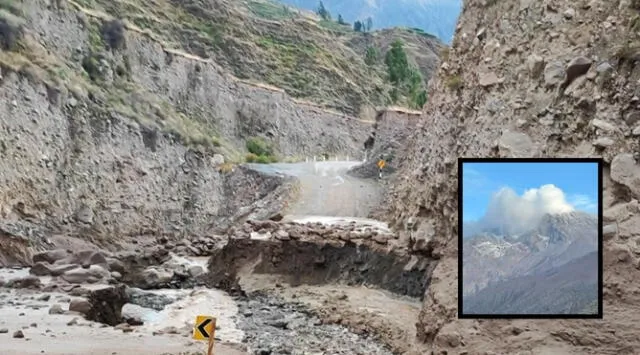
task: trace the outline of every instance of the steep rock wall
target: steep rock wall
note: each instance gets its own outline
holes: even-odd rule
[[[633,1],[607,1],[519,0],[505,1],[465,0],[453,45],[431,85],[429,99],[415,133],[408,139],[406,153],[400,159],[401,168],[389,197],[388,218],[397,226],[410,225],[417,237],[429,243],[432,257],[438,259],[417,328],[418,337],[431,345],[435,354],[503,354],[630,354],[640,348],[637,337],[640,327],[634,319],[640,319],[640,289],[636,281],[640,276],[640,216],[638,210],[640,168],[637,162],[640,132],[638,99],[640,70],[637,65],[639,36],[637,31],[638,5]],[[457,157],[603,157],[607,163],[604,179],[605,183],[604,320],[477,321],[457,319]]]
[[[396,159],[402,149],[405,149],[404,143],[408,135],[413,131],[417,124],[421,112],[390,108],[378,111],[372,133],[363,144],[367,159],[363,164],[351,169],[350,174],[360,177],[369,178],[378,177],[378,170],[377,163],[382,155],[386,163],[384,170],[385,175],[394,173],[397,170]]]
[[[256,212],[263,217],[278,211],[291,186],[280,178],[264,176],[241,167],[222,172],[209,151],[187,147],[170,134],[163,133],[104,110],[90,102],[79,101],[63,104],[54,100],[47,86],[32,82],[16,73],[5,72],[0,88],[0,145],[2,152],[0,167],[0,218],[9,221],[32,221],[60,234],[64,232],[98,241],[113,241],[126,236],[173,234],[182,235],[209,234],[244,216],[235,215],[240,207],[244,207],[246,217]]]
[[[130,28],[125,31],[126,43],[124,48],[117,50],[106,50],[95,45],[95,36],[100,24],[111,19],[108,15],[87,10],[70,1],[60,1],[60,7],[53,6],[49,1],[35,0],[24,3],[24,8],[30,34],[46,48],[48,52],[78,71],[82,71],[81,62],[90,52],[99,52],[101,70],[104,74],[104,82],[111,84],[117,80],[119,70],[126,66],[131,83],[140,89],[136,94],[154,96],[154,100],[167,103],[194,121],[210,129],[225,142],[239,150],[245,150],[244,142],[251,137],[260,136],[273,143],[278,153],[283,156],[319,155],[324,153],[349,155],[353,156],[361,154],[361,146],[372,125],[350,116],[327,110],[312,104],[293,99],[281,90],[264,85],[243,82],[223,71],[220,66],[210,60],[167,47],[152,34],[135,31]]]

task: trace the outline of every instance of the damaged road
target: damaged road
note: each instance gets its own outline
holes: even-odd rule
[[[243,223],[214,235],[183,237],[167,236],[143,237],[113,247],[111,252],[90,244],[67,241],[68,248],[36,252],[22,248],[21,262],[30,268],[0,269],[0,333],[2,354],[34,354],[43,352],[55,354],[182,354],[201,352],[205,343],[190,340],[196,315],[209,314],[217,317],[216,354],[420,354],[423,350],[414,337],[422,296],[429,283],[433,263],[429,256],[412,253],[408,236],[391,231],[386,224],[366,218],[377,195],[377,187],[343,175],[353,162],[325,162],[317,165],[294,166],[278,171],[278,166],[265,168],[298,180],[301,188],[297,197],[280,216],[279,221],[254,219],[248,214]],[[304,186],[315,181],[323,187],[310,191]],[[285,206],[283,195],[272,196]],[[340,196],[354,198],[346,202]],[[355,188],[362,191],[349,195]]]

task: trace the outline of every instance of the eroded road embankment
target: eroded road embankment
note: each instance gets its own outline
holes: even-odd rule
[[[242,226],[229,230],[229,240],[224,247],[213,252],[209,265],[209,285],[252,297],[266,293],[280,297],[290,302],[302,302],[324,321],[345,325],[358,334],[369,334],[378,337],[396,353],[409,354],[423,351],[414,336],[421,299],[428,285],[433,263],[429,258],[410,254],[407,241],[400,238],[384,223],[366,218],[374,204],[379,202],[380,191],[375,181],[357,179],[347,175],[347,171],[359,162],[321,162],[317,163],[259,165],[251,166],[263,173],[289,175],[299,179],[301,188],[296,200],[291,202],[282,221],[249,221]]]

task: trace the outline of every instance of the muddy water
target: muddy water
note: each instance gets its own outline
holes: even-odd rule
[[[211,315],[217,317],[216,344],[216,354],[374,354],[391,354],[380,343],[351,333],[344,327],[323,324],[309,315],[302,306],[284,302],[274,296],[260,295],[249,298],[235,298],[222,291],[213,289],[164,289],[140,292],[164,299],[168,304],[159,310],[141,306],[145,303],[127,304],[123,307],[123,316],[140,318],[145,323],[128,333],[85,320],[78,315],[58,314],[49,314],[49,309],[56,304],[67,310],[70,301],[76,298],[62,293],[0,288],[0,329],[7,329],[6,333],[0,332],[0,355],[33,354],[76,354],[80,355],[105,354],[168,354],[201,353],[205,343],[190,340],[196,315]],[[0,277],[7,281],[28,275],[28,269],[13,270],[0,269]],[[13,332],[22,330],[26,338],[12,338]],[[107,285],[82,285],[86,288],[96,289]],[[54,282],[51,278],[41,277],[43,284]],[[201,263],[201,259],[190,262]]]

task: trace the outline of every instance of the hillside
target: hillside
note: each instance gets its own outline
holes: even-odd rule
[[[490,284],[521,276],[543,273],[548,270],[565,264],[583,256],[597,251],[598,227],[596,216],[576,211],[567,213],[550,215],[545,215],[533,229],[519,235],[497,235],[483,232],[465,239],[463,245],[463,294],[472,294],[478,290],[483,290]],[[597,281],[597,273],[593,273],[593,282]]]
[[[463,305],[465,314],[572,314],[585,313],[591,310],[591,314],[597,313],[598,283],[597,275],[598,271],[598,256],[596,251],[578,258],[574,259],[566,264],[553,268],[541,273],[536,273],[518,277],[494,283],[474,294],[464,297]]]
[[[402,1],[390,0],[354,0],[350,1],[332,0],[324,0],[323,2],[327,9],[336,17],[340,14],[348,21],[365,20],[370,16],[373,21],[373,28],[379,29],[393,27],[408,27],[419,28],[436,36],[446,43],[451,43],[456,25],[456,22],[462,6],[462,0],[406,0]],[[285,0],[286,3],[305,9],[314,10],[319,6],[319,0]]]
[[[638,65],[640,37],[637,24],[640,11],[637,1],[590,0],[586,1],[499,1],[465,0],[452,46],[430,85],[429,98],[416,128],[406,141],[406,150],[395,159],[400,167],[389,191],[385,208],[375,215],[399,228],[413,228],[412,235],[427,247],[425,253],[437,260],[424,301],[416,334],[434,353],[561,354],[634,354],[640,346],[636,334],[640,333],[640,288],[637,281],[640,277],[640,256],[638,230],[640,224],[638,172],[640,121],[638,102],[640,69]],[[458,236],[458,185],[456,160],[460,157],[600,157],[605,161],[603,172],[604,254],[604,320],[461,320],[457,318]]]
[[[252,82],[266,84],[283,90],[291,96],[346,113],[356,115],[367,113],[376,107],[391,104],[390,95],[391,88],[384,66],[366,65],[365,60],[365,51],[348,47],[350,38],[366,34],[355,32],[348,26],[302,14],[298,11],[271,0],[250,0],[242,1],[220,0],[191,0],[187,1],[157,0],[152,7],[138,0],[128,1],[76,0],[77,6],[97,14],[105,14],[113,18],[123,20],[129,28],[135,29],[163,43],[166,47],[177,49],[204,59],[211,59],[235,77]],[[418,53],[414,60],[420,68],[435,68],[433,62],[441,44],[434,38],[430,38],[432,45],[411,53]],[[413,43],[414,37],[401,35],[407,30],[394,30],[380,35],[391,40],[398,36],[408,41],[407,46],[422,47],[421,42]],[[429,77],[431,71],[426,71],[422,76]],[[97,28],[88,28],[95,33],[99,32]],[[401,97],[398,102],[404,103]]]

